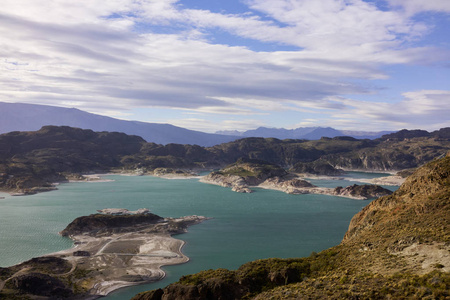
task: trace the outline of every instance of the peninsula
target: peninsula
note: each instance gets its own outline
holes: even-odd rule
[[[215,171],[200,179],[201,182],[232,188],[233,191],[243,193],[250,193],[254,191],[250,188],[256,187],[281,191],[290,194],[320,194],[331,195],[361,200],[389,195],[393,192],[377,185],[353,185],[343,188],[344,187],[330,188],[318,187],[299,177],[296,174],[288,172],[279,166],[260,160],[244,159],[240,158],[237,162],[226,167],[218,171]],[[332,169],[333,174],[341,172]]]
[[[164,278],[165,274],[160,266],[184,263],[190,259],[181,252],[184,242],[174,238],[170,235],[186,232],[188,226],[198,224],[208,218],[200,216],[190,216],[178,218],[163,218],[152,213],[147,209],[142,209],[135,211],[129,211],[125,209],[102,209],[99,213],[77,218],[64,229],[60,234],[71,238],[74,242],[74,248],[50,254],[7,268],[0,268],[0,298],[17,295],[50,298],[57,296],[91,298],[106,295],[112,291],[123,287],[156,281]]]

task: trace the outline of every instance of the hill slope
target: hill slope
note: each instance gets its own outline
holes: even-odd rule
[[[98,171],[107,171],[118,168],[142,174],[151,173],[157,168],[190,169],[210,169],[220,168],[233,163],[242,158],[260,160],[302,172],[302,167],[297,163],[307,163],[306,167],[316,168],[317,173],[322,167],[324,172],[329,173],[333,168],[388,171],[414,168],[442,155],[450,150],[450,140],[448,127],[432,133],[429,137],[393,138],[374,140],[359,140],[349,137],[323,138],[315,141],[301,140],[281,140],[270,138],[247,138],[207,148],[196,145],[146,143],[141,137],[115,132],[97,132],[64,126],[46,126],[36,132],[13,132],[0,135],[0,189],[27,193],[35,187],[51,188],[50,182],[64,181],[67,177],[65,173],[86,173]]]
[[[222,269],[205,271],[197,274],[182,277],[178,283],[172,284],[165,288],[137,295],[133,300],[182,299],[313,299],[321,298],[342,299],[384,299],[388,298],[443,299],[450,296],[450,155],[444,158],[432,162],[417,170],[394,194],[376,199],[353,218],[344,239],[341,244],[317,254],[313,253],[310,257],[295,259],[269,259],[250,262],[233,271]]]
[[[122,132],[131,135],[137,135],[142,137],[148,142],[152,142],[160,144],[178,143],[181,144],[195,144],[203,146],[210,146],[234,140],[238,137],[225,135],[211,134],[186,129],[167,124],[148,123],[142,122],[121,120],[94,114],[85,112],[74,108],[66,108],[50,106],[18,103],[6,103],[0,102],[0,133],[5,133],[13,131],[30,131],[37,130],[46,125],[64,126],[68,126],[97,131]]]

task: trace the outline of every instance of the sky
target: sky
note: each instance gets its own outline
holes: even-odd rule
[[[436,130],[450,125],[450,0],[178,0],[2,0],[0,11],[0,101],[71,107],[116,118],[154,123],[167,123],[190,129],[208,132],[255,129],[260,126],[291,129],[300,127],[329,126],[337,129],[371,131],[410,129]]]

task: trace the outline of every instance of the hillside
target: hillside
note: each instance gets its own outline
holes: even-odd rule
[[[137,136],[130,136],[123,133],[96,132],[68,127],[61,127],[47,126],[36,132],[16,132],[0,135],[0,187],[7,190],[19,190],[23,192],[29,192],[34,188],[42,189],[51,188],[50,182],[66,180],[71,173],[88,173],[94,171],[105,171],[121,165],[121,157],[138,152],[145,143],[143,139]]]
[[[167,124],[150,123],[134,121],[127,121],[89,113],[78,109],[41,105],[18,103],[8,103],[0,102],[0,133],[5,133],[15,131],[30,131],[39,130],[41,127],[49,125],[74,127],[96,131],[122,132],[131,135],[136,135],[140,136],[148,142],[152,142],[160,144],[178,143],[181,144],[195,144],[203,146],[211,146],[237,139],[236,136],[213,134],[190,130]]]
[[[348,230],[341,244],[305,258],[259,260],[245,264],[235,271],[223,269],[205,271],[193,275],[183,276],[179,282],[170,285],[165,288],[139,294],[132,300],[183,299],[304,299],[328,298],[335,299],[444,299],[450,296],[450,210],[450,154],[446,157],[432,162],[419,169],[393,194],[373,201],[352,219]]]
[[[407,139],[391,138],[372,140],[365,139],[361,140],[349,137],[322,138],[318,140],[280,140],[272,138],[247,138],[207,148],[225,163],[231,163],[242,157],[263,160],[288,168],[292,167],[298,162],[308,163],[318,160],[328,163],[335,168],[345,169],[393,171],[417,167],[447,152],[450,148],[450,136],[446,133],[449,129],[445,128],[429,134],[429,137],[412,137]]]
[[[190,170],[207,170],[218,169],[242,159],[259,160],[298,172],[309,172],[321,174],[340,173],[336,169],[353,169],[365,171],[394,171],[415,168],[443,155],[450,150],[450,140],[447,128],[431,133],[426,137],[390,138],[374,140],[360,140],[348,137],[323,138],[315,141],[303,140],[280,140],[272,138],[247,138],[210,147],[202,147],[197,145],[167,144],[148,143],[140,137],[116,132],[97,132],[64,126],[46,126],[39,130],[32,132],[13,132],[0,135],[0,189],[28,193],[52,189],[51,183],[64,181],[70,178],[80,178],[82,173],[117,170],[147,174],[153,174],[153,169],[166,168]]]

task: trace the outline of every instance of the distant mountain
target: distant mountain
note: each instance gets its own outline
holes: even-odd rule
[[[275,128],[259,127],[259,128],[242,132],[236,131],[218,131],[217,134],[238,136],[243,137],[262,137],[267,138],[290,139],[301,139],[316,140],[325,137],[333,138],[339,136],[350,136],[359,139],[375,139],[387,134],[392,133],[391,131],[372,132],[360,131],[351,131],[339,130],[329,127],[302,127],[294,129]]]
[[[153,142],[159,144],[167,144],[171,143],[184,144],[196,144],[202,146],[211,146],[235,140],[240,137],[230,135],[210,134],[186,129],[167,124],[148,123],[135,121],[127,121],[94,114],[73,108],[66,108],[50,106],[18,103],[6,103],[0,102],[0,134],[15,131],[35,131],[46,125],[67,126],[97,131],[122,132],[127,134],[140,136],[148,142]]]
[[[402,140],[414,138],[424,137],[428,137],[432,136],[437,137],[447,137],[447,139],[450,135],[450,131],[449,128],[444,128],[440,130],[430,133],[428,131],[416,129],[417,130],[410,130],[404,129],[400,131],[397,132],[384,135],[380,138],[383,140],[393,139]]]

